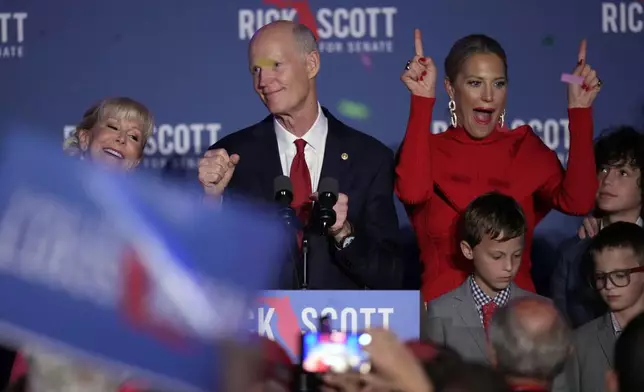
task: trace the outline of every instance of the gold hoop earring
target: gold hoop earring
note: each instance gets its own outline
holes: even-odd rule
[[[505,118],[506,114],[506,110],[504,109],[501,114],[499,120],[500,126],[503,127],[504,125]]]
[[[450,113],[450,118],[451,126],[453,127],[457,127],[458,120],[457,117],[456,112],[455,114],[456,105],[454,100],[450,98],[450,100],[448,104],[448,106]]]

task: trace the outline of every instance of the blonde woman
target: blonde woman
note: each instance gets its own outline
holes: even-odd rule
[[[143,151],[148,138],[153,134],[154,122],[152,113],[142,104],[132,99],[123,97],[105,99],[94,105],[85,112],[75,131],[65,141],[63,147],[66,154],[112,166],[120,170],[128,171],[137,167],[143,157]],[[83,364],[71,362],[53,352],[48,353],[31,350],[23,350],[22,354],[18,354],[13,368],[12,377],[13,386],[9,390],[17,392],[23,390],[25,376],[29,374],[30,389],[40,392],[78,391],[87,392],[112,392],[137,390],[123,385],[124,378],[114,379]]]
[[[65,140],[63,148],[67,154],[81,158],[104,163],[127,171],[136,168],[143,157],[143,151],[148,138],[153,134],[154,120],[152,114],[144,105],[129,98],[119,97],[105,99],[87,110],[77,127],[75,132]]]

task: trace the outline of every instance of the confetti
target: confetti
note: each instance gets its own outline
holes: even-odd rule
[[[555,39],[553,35],[546,35],[542,40],[542,45],[547,46],[553,46],[555,42]]]
[[[362,63],[366,68],[371,68],[372,66],[372,61],[369,55],[362,53],[360,56]]]
[[[579,85],[583,84],[584,80],[584,77],[564,73],[561,76],[561,81],[566,83]]]
[[[361,103],[353,101],[347,100],[341,100],[338,104],[338,111],[344,116],[351,119],[358,120],[364,120],[370,117],[370,109],[365,105]]]

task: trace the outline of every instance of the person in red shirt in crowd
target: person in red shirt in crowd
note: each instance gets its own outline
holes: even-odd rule
[[[445,61],[445,87],[450,98],[451,126],[446,132],[435,135],[429,132],[436,93],[437,69],[432,60],[424,55],[420,30],[415,30],[415,56],[407,63],[401,79],[412,94],[410,114],[405,136],[399,151],[396,169],[396,194],[405,205],[419,244],[424,270],[422,278],[422,292],[426,302],[457,288],[466,278],[473,268],[458,251],[457,234],[459,215],[472,200],[483,193],[497,191],[513,197],[525,211],[528,227],[522,263],[516,278],[516,285],[528,291],[535,290],[530,274],[530,252],[534,227],[552,208],[571,215],[586,215],[593,207],[597,184],[593,151],[593,130],[592,105],[602,85],[595,71],[586,62],[586,40],[582,41],[573,74],[584,79],[583,85],[568,84],[568,106],[570,145],[567,172],[562,166],[555,153],[548,148],[527,124],[508,132],[504,125],[508,79],[506,54],[498,41],[483,35],[471,35],[458,40],[453,46]]]

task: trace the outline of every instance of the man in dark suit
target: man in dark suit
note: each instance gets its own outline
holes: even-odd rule
[[[307,221],[311,204],[317,197],[315,191],[321,179],[328,177],[338,179],[340,192],[334,208],[337,216],[336,223],[323,235],[305,229],[308,241],[308,289],[401,289],[403,271],[396,241],[398,222],[393,202],[393,182],[394,164],[392,151],[375,139],[343,124],[317,102],[316,79],[320,66],[320,58],[314,34],[307,27],[288,21],[278,21],[265,26],[256,33],[249,44],[249,63],[255,90],[271,114],[261,122],[227,136],[211,147],[199,164],[199,177],[208,198],[217,202],[238,195],[271,202],[274,197],[273,181],[279,175],[289,176],[293,185],[294,200],[292,204],[303,222]],[[280,279],[279,289],[298,289],[303,283],[302,253],[294,246],[294,256],[287,261]]]

